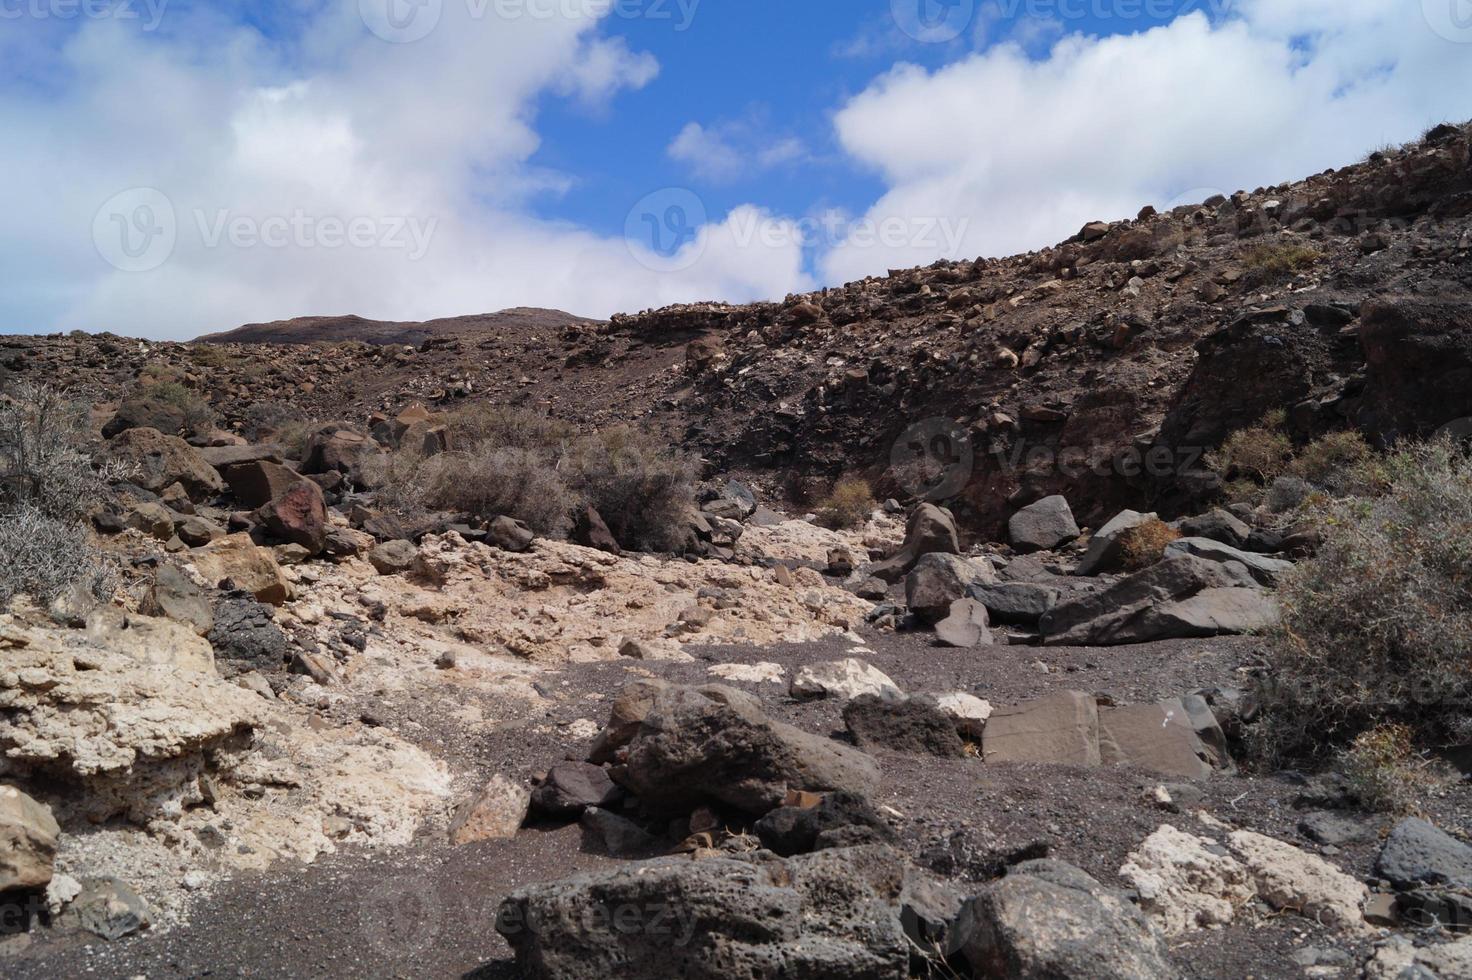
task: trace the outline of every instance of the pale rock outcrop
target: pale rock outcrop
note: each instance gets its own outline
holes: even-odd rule
[[[1256,889],[1248,869],[1213,841],[1186,833],[1167,823],[1160,827],[1130,854],[1119,873],[1139,892],[1141,909],[1156,922],[1167,936],[1174,936],[1199,928],[1219,927],[1231,923],[1238,909],[1255,897]]]
[[[1274,908],[1291,910],[1327,925],[1347,930],[1362,930],[1366,927],[1361,910],[1369,892],[1364,884],[1334,867],[1322,859],[1284,842],[1248,831],[1239,831],[1228,836],[1229,845],[1252,873],[1259,896]]]

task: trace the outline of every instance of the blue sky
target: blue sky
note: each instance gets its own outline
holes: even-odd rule
[[[1412,139],[1433,122],[1472,116],[1472,0],[671,0],[282,0],[207,5],[186,0],[0,0],[0,165],[15,178],[0,184],[1,331],[85,329],[179,339],[252,321],[331,312],[410,320],[534,304],[595,316],[681,301],[767,299],[942,259],[1004,254],[1054,244],[1088,221],[1291,179],[1356,159],[1373,146]]]

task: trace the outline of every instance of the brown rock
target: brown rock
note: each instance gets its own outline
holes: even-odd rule
[[[484,840],[513,838],[526,818],[531,803],[531,794],[528,789],[501,775],[495,775],[476,798],[464,804],[454,816],[449,829],[451,844],[462,845]]]

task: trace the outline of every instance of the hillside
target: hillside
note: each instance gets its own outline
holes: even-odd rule
[[[234,329],[197,338],[196,343],[289,345],[356,341],[377,345],[419,345],[433,338],[451,336],[473,336],[549,328],[569,323],[593,324],[597,322],[554,310],[520,307],[482,315],[470,315],[419,322],[401,322],[370,320],[356,315],[334,316],[307,316],[268,323],[247,324]]]

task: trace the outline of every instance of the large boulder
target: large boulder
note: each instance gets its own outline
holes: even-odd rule
[[[914,874],[901,854],[884,845],[826,850],[785,860],[715,857],[703,860],[664,859],[519,889],[502,903],[496,927],[514,949],[521,974],[533,980],[664,980],[675,976],[687,980],[902,980],[909,976],[910,948],[902,922],[906,878]]]
[[[359,485],[363,485],[362,467],[365,460],[379,453],[377,445],[369,436],[343,423],[332,423],[316,430],[308,439],[300,471],[307,475],[336,472],[350,478]]]
[[[964,598],[952,603],[948,615],[935,626],[936,636],[940,645],[952,648],[969,649],[981,646],[990,646],[995,642],[991,630],[988,609],[976,599]]]
[[[202,637],[208,635],[214,624],[213,608],[209,600],[197,585],[175,565],[163,564],[155,571],[151,585],[140,607],[146,615],[163,617],[187,625]]]
[[[13,889],[26,890],[43,888],[51,881],[60,829],[49,808],[12,786],[0,785],[0,895]]]
[[[1459,889],[1472,889],[1472,848],[1422,818],[1405,818],[1395,826],[1386,841],[1376,864],[1376,873],[1400,889],[1408,890],[1427,885],[1444,886]]]
[[[1101,764],[1099,741],[1099,714],[1096,699],[1082,692],[1060,692],[1020,705],[995,709],[987,720],[984,732],[983,756],[987,763],[1012,762],[1034,762],[1068,764],[1092,767]]]
[[[235,534],[219,540],[193,552],[190,557],[196,569],[206,582],[215,588],[227,581],[235,588],[253,595],[257,600],[276,606],[282,605],[292,596],[291,586],[269,550],[257,546],[247,534]]]
[[[967,591],[968,597],[982,604],[987,610],[989,621],[1006,624],[1036,627],[1042,617],[1059,603],[1060,590],[1046,585],[1028,582],[974,583]]]
[[[949,510],[925,502],[916,508],[909,518],[904,542],[898,553],[871,568],[872,575],[890,583],[898,582],[926,555],[934,553],[955,555],[960,553],[959,535],[954,517]]]
[[[762,814],[782,804],[789,790],[824,791],[847,790],[867,795],[877,788],[881,776],[875,760],[857,749],[765,717],[755,697],[721,685],[696,688],[670,686],[656,692],[639,727],[622,754],[622,762],[611,770],[612,777],[652,809],[684,814],[705,803],[720,802],[747,813]]]
[[[1117,569],[1122,561],[1122,546],[1125,533],[1149,521],[1158,519],[1156,514],[1125,510],[1118,514],[1092,535],[1087,549],[1077,568],[1077,574],[1086,576],[1104,573]]]
[[[328,528],[326,504],[321,487],[308,480],[300,480],[290,486],[278,496],[260,508],[256,515],[261,523],[274,538],[304,547],[313,556],[320,554],[325,548]]]
[[[202,501],[219,494],[225,486],[218,472],[204,460],[194,448],[177,436],[166,435],[153,428],[132,428],[121,433],[108,442],[101,451],[102,458],[128,467],[130,482],[156,494],[177,483],[184,488],[191,500]]]
[[[508,839],[514,837],[527,816],[531,801],[531,792],[525,787],[497,773],[476,796],[462,804],[453,817],[449,829],[449,837],[452,844],[459,845],[494,839]]]
[[[1034,860],[1015,865],[1004,878],[988,886],[965,906],[955,927],[972,978],[991,980],[1022,978],[1056,980],[1168,980],[1175,977],[1161,935],[1125,895],[1108,888],[1076,867],[1054,860]]]
[[[274,461],[267,459],[257,459],[218,467],[231,492],[238,502],[245,507],[253,509],[262,507],[285,494],[290,488],[300,483],[311,482],[300,474]]]
[[[1054,608],[1040,620],[1045,645],[1097,646],[1141,643],[1170,638],[1203,637],[1259,631],[1275,623],[1280,611],[1272,598],[1257,587],[1244,568],[1228,566],[1179,553],[1102,591]]]
[[[967,559],[956,555],[933,553],[921,557],[906,578],[906,600],[911,612],[922,621],[929,624],[935,624],[950,614],[952,604],[967,597],[968,590],[976,584],[995,584],[997,576],[986,558]]]
[[[152,395],[145,394],[126,399],[121,403],[117,412],[102,428],[102,437],[109,439],[128,430],[140,428],[154,429],[164,434],[178,436],[185,434],[188,427],[188,421],[185,410],[179,405]]]
[[[842,715],[847,729],[857,745],[866,750],[882,749],[913,755],[931,755],[948,758],[962,758],[966,751],[952,716],[941,708],[934,698],[923,696],[894,699],[863,695],[852,700],[844,707]]]
[[[1028,553],[1052,550],[1077,538],[1080,532],[1068,503],[1064,496],[1051,496],[1025,507],[1012,516],[1008,524],[1009,540],[1015,550],[1021,553]]]
[[[1256,582],[1267,587],[1276,586],[1280,578],[1295,566],[1292,562],[1245,551],[1209,538],[1195,537],[1178,539],[1165,546],[1164,553],[1167,558],[1182,555],[1188,555],[1219,563],[1237,562],[1246,567]]]

